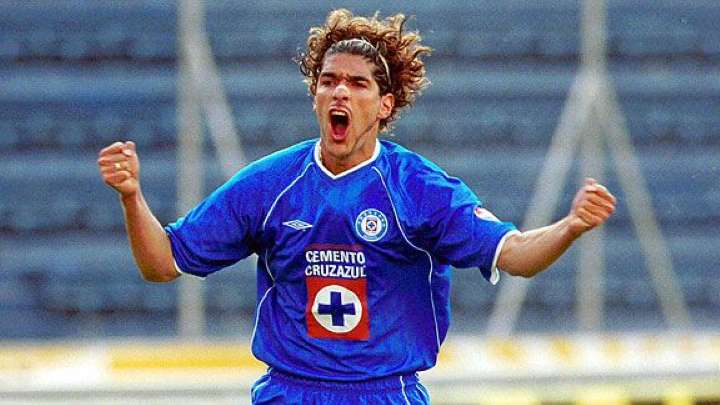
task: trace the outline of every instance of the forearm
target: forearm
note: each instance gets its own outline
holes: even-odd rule
[[[580,235],[577,231],[571,230],[570,221],[567,217],[551,225],[510,236],[503,246],[498,262],[498,267],[509,274],[516,276],[531,277],[547,268],[561,256]]]
[[[544,270],[559,258],[570,246],[574,241],[584,233],[604,223],[615,210],[616,198],[604,187],[591,178],[586,178],[583,186],[576,194],[569,214],[563,219],[551,225],[522,233],[508,238],[502,248],[498,262],[498,267],[510,274],[526,277],[530,277]]]
[[[176,271],[169,238],[164,229],[149,208],[141,192],[128,197],[121,197],[125,218],[126,228],[132,252],[139,270],[145,280],[155,282],[168,282],[178,277],[180,273]]]

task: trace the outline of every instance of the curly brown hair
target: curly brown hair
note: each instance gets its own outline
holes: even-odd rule
[[[380,20],[378,11],[370,18],[353,15],[348,9],[338,9],[330,12],[323,26],[310,28],[306,51],[300,54],[296,60],[312,95],[316,92],[317,81],[322,69],[322,65],[325,57],[337,53],[346,53],[364,56],[375,65],[374,77],[380,88],[381,94],[393,93],[395,104],[389,117],[380,121],[380,131],[389,130],[391,122],[398,118],[400,110],[407,106],[411,106],[422,90],[431,83],[425,76],[425,67],[422,57],[431,52],[431,48],[420,44],[421,38],[418,32],[402,32],[407,19],[402,13]]]

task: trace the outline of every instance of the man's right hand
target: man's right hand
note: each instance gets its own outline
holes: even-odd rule
[[[97,162],[104,182],[109,186],[113,188],[124,198],[133,197],[139,192],[139,177],[140,167],[134,142],[129,141],[127,142],[116,142],[100,151]]]
[[[170,241],[163,227],[149,208],[140,191],[139,177],[140,167],[135,144],[129,141],[127,142],[116,142],[100,151],[97,162],[104,182],[109,186],[115,189],[121,196],[127,231],[134,258],[144,279],[153,282],[167,282],[176,278],[181,274],[176,271]]]

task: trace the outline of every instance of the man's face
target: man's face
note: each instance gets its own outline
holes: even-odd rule
[[[314,100],[314,106],[321,132],[321,150],[323,163],[327,169],[336,174],[351,168],[371,157],[373,153],[381,119],[387,118],[392,110],[394,99],[391,94],[380,95],[378,85],[373,76],[374,65],[363,56],[339,53],[331,55],[325,58],[318,80]]]

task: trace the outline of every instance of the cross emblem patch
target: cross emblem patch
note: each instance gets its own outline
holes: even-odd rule
[[[350,280],[319,277],[307,277],[306,282],[308,289],[308,301],[306,309],[306,320],[309,336],[320,338],[351,340],[367,340],[369,336],[369,317],[367,311],[367,279]]]
[[[332,325],[338,327],[345,327],[345,315],[356,315],[355,304],[351,302],[347,304],[342,304],[342,293],[337,291],[330,291],[330,304],[318,304],[317,315],[331,315],[332,319]]]

